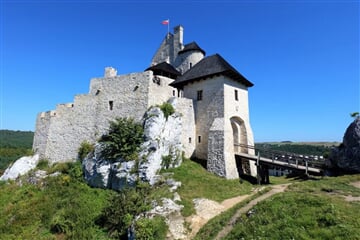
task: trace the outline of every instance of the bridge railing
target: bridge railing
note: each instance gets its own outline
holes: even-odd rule
[[[296,166],[300,165],[305,166],[317,168],[323,168],[324,164],[324,160],[318,159],[318,157],[316,156],[309,156],[301,154],[292,153],[288,152],[271,150],[263,148],[259,148],[252,145],[240,144],[233,144],[242,148],[255,149],[255,154],[273,160],[284,162],[290,164],[295,164]]]

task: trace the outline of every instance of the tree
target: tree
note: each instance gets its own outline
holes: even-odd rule
[[[136,123],[133,119],[129,118],[118,118],[114,121],[110,122],[110,125],[108,134],[103,135],[99,141],[99,142],[104,144],[104,148],[102,152],[102,156],[110,160],[115,160],[119,158],[122,158],[128,161],[135,160],[134,154],[135,156],[139,150],[141,144],[144,140],[143,132],[144,132],[142,125],[140,123]]]

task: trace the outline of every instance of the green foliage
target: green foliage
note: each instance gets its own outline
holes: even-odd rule
[[[42,170],[46,170],[49,166],[49,161],[46,159],[40,159],[36,167],[38,169]]]
[[[0,175],[2,175],[5,169],[14,161],[18,159],[23,156],[27,156],[32,155],[31,147],[32,149],[33,139],[34,133],[30,131],[20,131],[4,130],[0,130]]]
[[[131,226],[134,221],[134,217],[151,209],[149,196],[150,190],[150,185],[143,183],[138,183],[135,188],[126,188],[121,191],[109,200],[109,204],[103,211],[101,216],[97,222],[108,231],[110,236],[119,239],[125,236],[127,232],[127,229]]]
[[[239,179],[232,180],[228,180],[217,176],[209,172],[198,164],[188,159],[184,159],[184,160],[180,167],[166,170],[166,172],[174,172],[173,178],[178,181],[182,181],[182,185],[178,192],[179,192],[182,200],[181,204],[185,206],[182,210],[183,216],[189,216],[195,212],[193,203],[193,199],[203,197],[220,202],[228,198],[250,193],[252,186],[250,183],[246,182],[240,183]]]
[[[164,114],[165,118],[168,119],[168,117],[174,113],[175,111],[175,110],[171,104],[167,102],[164,102],[161,106],[160,104],[160,108]]]
[[[113,194],[111,191],[92,188],[77,179],[79,163],[71,163],[66,165],[62,164],[62,169],[69,173],[44,179],[42,184],[38,185],[30,185],[25,182],[20,186],[14,182],[0,186],[0,233],[1,239],[108,239],[105,233],[95,224],[95,220],[100,216],[102,209],[106,206],[108,198]]]
[[[140,219],[136,221],[135,228],[135,233],[136,239],[143,240],[157,240],[166,239],[166,235],[168,228],[165,222],[165,218],[157,216],[152,219],[144,218],[140,218]]]
[[[25,148],[17,148],[1,147],[0,150],[0,175],[2,175],[2,174],[7,167],[13,162],[23,156],[27,156],[32,155],[32,153],[31,149]]]
[[[170,155],[165,155],[167,156],[162,156],[162,167],[166,169],[168,169],[170,167],[172,160],[172,156]]]
[[[110,122],[110,126],[108,134],[101,136],[100,142],[104,144],[104,148],[102,153],[104,157],[110,160],[115,160],[119,158],[122,158],[128,161],[134,160],[134,157],[138,151],[140,146],[143,141],[143,128],[141,124],[134,122],[134,120],[129,118],[118,118],[114,121]]]
[[[28,131],[22,131],[4,130],[0,130],[0,148],[18,148],[31,149],[32,147],[33,142],[34,132]]]
[[[262,143],[258,143],[254,145],[256,148],[260,148],[260,154],[265,157],[271,157],[271,153],[270,156],[266,156],[266,152],[262,151],[261,149],[265,150],[285,152],[300,154],[307,155],[315,155],[322,156],[330,151],[330,150],[332,146],[319,145],[299,144],[278,144]]]
[[[83,141],[81,144],[79,149],[78,150],[78,158],[82,161],[89,153],[94,151],[94,144],[90,143],[87,141]]]

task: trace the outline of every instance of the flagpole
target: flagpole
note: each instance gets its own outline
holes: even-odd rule
[[[168,18],[168,35],[169,33],[170,20]]]

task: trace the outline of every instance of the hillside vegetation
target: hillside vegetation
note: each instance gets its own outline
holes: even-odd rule
[[[34,133],[30,131],[20,131],[4,130],[0,130],[0,176],[9,165],[9,164],[21,157],[26,155],[30,155],[33,153],[31,152],[32,146]]]
[[[256,142],[255,147],[259,149],[259,151],[263,150],[268,151],[266,150],[275,151],[293,153],[305,155],[312,155],[323,156],[327,157],[331,150],[331,148],[339,145],[339,143],[333,142],[321,142],[315,143],[306,142],[302,143],[280,142],[270,142],[268,143],[257,143]]]

